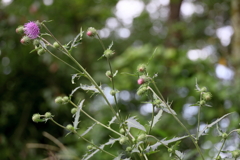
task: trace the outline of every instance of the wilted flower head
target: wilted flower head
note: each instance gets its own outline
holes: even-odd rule
[[[28,22],[30,23],[26,23],[24,26],[24,32],[30,39],[34,39],[37,38],[40,33],[40,31],[39,27],[36,22]]]

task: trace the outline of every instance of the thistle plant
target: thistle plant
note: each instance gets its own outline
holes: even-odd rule
[[[33,43],[34,48],[31,52],[35,52],[39,55],[47,53],[59,60],[76,72],[72,77],[72,81],[79,76],[85,77],[91,85],[81,84],[70,93],[64,93],[66,96],[55,97],[55,103],[62,105],[69,105],[73,107],[69,111],[73,116],[73,123],[65,125],[59,124],[55,118],[53,113],[48,112],[44,113],[37,113],[32,116],[32,120],[37,123],[50,121],[62,128],[68,131],[68,137],[70,133],[72,133],[83,140],[88,143],[86,154],[80,159],[85,160],[95,157],[94,156],[97,152],[101,151],[101,154],[108,154],[112,159],[116,160],[125,159],[148,160],[150,155],[158,152],[160,147],[166,148],[169,154],[169,159],[177,159],[182,160],[186,158],[184,151],[178,150],[178,146],[186,139],[190,139],[196,150],[196,158],[204,160],[206,157],[204,151],[201,147],[199,141],[201,137],[206,136],[206,131],[214,126],[216,126],[219,136],[222,141],[221,147],[211,159],[221,159],[221,153],[227,152],[231,153],[232,157],[236,159],[240,155],[238,150],[230,151],[225,151],[224,148],[225,143],[232,133],[236,132],[239,133],[239,129],[232,130],[228,133],[221,131],[218,126],[219,122],[232,113],[226,114],[207,125],[202,129],[200,129],[200,124],[201,110],[206,107],[212,107],[207,103],[212,99],[212,94],[208,92],[206,87],[200,88],[196,81],[196,89],[199,94],[200,100],[193,105],[198,107],[197,125],[194,132],[190,131],[180,119],[178,115],[171,106],[175,104],[165,100],[155,81],[157,75],[150,75],[148,72],[148,64],[139,64],[136,70],[136,83],[140,86],[137,90],[136,94],[140,96],[146,96],[148,99],[147,103],[150,103],[152,107],[152,116],[150,122],[142,125],[136,116],[133,116],[125,118],[121,113],[121,109],[118,104],[118,100],[117,96],[118,90],[115,86],[115,79],[118,75],[111,63],[111,57],[115,55],[112,43],[107,49],[105,46],[96,29],[90,26],[86,32],[86,36],[87,36],[97,39],[103,48],[102,57],[106,59],[108,64],[108,70],[104,73],[109,79],[112,89],[110,93],[114,98],[115,104],[110,103],[99,82],[96,82],[84,67],[73,57],[72,52],[73,49],[80,45],[83,40],[84,32],[81,28],[80,31],[73,40],[66,44],[62,44],[51,32],[46,25],[47,21],[40,22],[38,21],[34,22],[32,21],[27,23],[23,26],[20,26],[16,29],[16,33],[23,34],[23,38],[20,40],[22,44],[28,44]],[[108,124],[104,124],[91,115],[83,108],[85,99],[78,99],[77,104],[73,99],[74,95],[79,89],[101,95],[108,106],[109,110],[112,114],[112,118]],[[161,138],[157,135],[153,135],[152,131],[156,124],[161,122],[162,116],[170,116],[184,129],[186,134],[179,137],[175,137],[167,140],[167,137]],[[85,138],[85,135],[94,130],[94,125],[99,125],[112,133],[108,136],[112,137],[105,143],[100,145],[93,142],[89,139]],[[79,128],[81,128],[79,122],[81,118],[80,114],[83,114],[95,123],[84,131],[86,132],[80,133]],[[105,147],[115,145],[113,144],[118,143],[123,147],[113,153],[106,150]],[[56,54],[51,51],[60,52],[72,61],[72,63],[68,63],[62,59]],[[54,42],[52,43],[45,39],[45,36],[50,36]],[[119,126],[120,130],[117,130],[111,127],[113,123]],[[137,130],[138,134],[132,131],[133,129]]]

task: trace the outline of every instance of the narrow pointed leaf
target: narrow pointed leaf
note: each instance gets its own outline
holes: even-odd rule
[[[80,135],[82,136],[86,135],[90,130],[92,130],[96,123],[95,123],[91,126],[83,133]]]
[[[114,124],[115,119],[116,121],[116,116],[112,117],[111,122],[110,120],[108,126],[110,126],[113,122]]]
[[[85,154],[83,158],[81,159],[83,160],[87,160],[97,153],[98,151],[99,153],[100,149],[96,149],[96,150],[90,153]],[[109,141],[104,144],[102,144],[99,148],[103,149],[106,145],[113,145],[117,140],[118,142],[119,138],[118,139],[110,138]]]
[[[76,130],[78,123],[79,125],[80,111],[82,108],[84,102],[84,98],[80,103],[78,107],[77,108],[77,112],[75,113],[75,117],[73,125]]]

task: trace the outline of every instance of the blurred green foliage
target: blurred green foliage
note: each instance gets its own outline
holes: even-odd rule
[[[74,71],[47,54],[40,57],[35,53],[28,54],[33,48],[32,44],[24,46],[19,43],[21,37],[14,32],[17,27],[29,21],[40,20],[54,20],[47,25],[53,33],[64,45],[78,34],[81,27],[85,32],[88,27],[99,29],[106,27],[106,20],[110,17],[115,17],[114,11],[118,0],[107,0],[81,1],[77,0],[67,1],[55,1],[47,7],[42,1],[18,0],[7,5],[1,4],[0,8],[0,55],[1,63],[0,68],[1,72],[0,85],[0,159],[41,159],[52,155],[50,151],[40,148],[29,148],[27,144],[32,143],[48,144],[56,146],[56,144],[41,134],[44,130],[62,142],[68,149],[72,156],[81,157],[86,152],[87,144],[73,135],[65,136],[67,132],[51,123],[33,123],[31,119],[32,114],[37,113],[43,114],[48,111],[52,112],[59,123],[65,125],[71,123],[72,119],[70,111],[71,106],[66,105],[62,106],[54,104],[54,98],[60,95],[68,95],[80,83],[89,83],[84,79],[80,79],[74,84],[70,83]],[[215,68],[221,58],[228,60],[229,53],[225,52],[230,48],[221,45],[215,34],[207,31],[231,24],[230,23],[230,0],[220,1],[216,0],[212,1],[206,0],[202,1],[194,1],[194,3],[203,7],[203,14],[195,14],[187,18],[181,17],[181,20],[170,25],[166,18],[151,19],[149,12],[143,11],[140,16],[136,17],[130,27],[131,35],[126,39],[119,38],[117,29],[113,30],[107,39],[103,39],[103,43],[107,46],[114,42],[112,49],[116,51],[116,55],[112,60],[114,69],[119,71],[115,81],[117,90],[128,90],[131,98],[126,101],[119,99],[122,112],[125,116],[136,115],[143,124],[150,120],[151,115],[140,115],[140,108],[141,103],[135,94],[138,87],[137,78],[126,73],[136,74],[136,67],[142,63],[148,63],[148,70],[151,75],[157,74],[156,83],[166,99],[173,102],[172,106],[179,114],[180,119],[184,104],[193,104],[198,100],[199,96],[195,90],[196,78],[199,86],[206,86],[213,95],[211,102],[212,108],[204,108],[201,120],[206,123],[210,123],[214,119],[220,117],[225,113],[234,111],[239,112],[239,101],[237,97],[240,90],[238,78],[228,81],[216,77]],[[104,53],[98,40],[84,36],[83,43],[73,52],[74,56],[100,84],[110,85],[109,81],[105,74],[108,66],[105,59],[97,60]],[[102,122],[108,123],[112,116],[108,108],[103,105],[99,106],[99,97],[95,96],[89,98],[90,94],[78,92],[75,100],[86,98],[86,110],[97,119]],[[152,132],[159,137],[168,137],[184,135],[184,131],[167,114]],[[213,46],[216,50],[215,54],[207,59],[193,61],[187,58],[188,49],[200,49],[209,45]],[[109,138],[109,132],[98,126],[85,137],[97,144],[105,143]],[[151,155],[150,159],[168,159],[167,149],[161,148],[159,153]],[[82,115],[79,132],[82,133],[92,122]],[[195,147],[187,140],[179,147],[183,150]],[[231,116],[229,130],[237,126],[237,118]],[[110,159],[103,153],[99,153],[94,159]],[[116,143],[110,150],[116,154],[120,146]],[[188,124],[186,120],[182,119],[190,129],[196,123]],[[154,31],[154,27],[161,28],[161,31]],[[175,36],[175,32],[180,33],[180,37]],[[155,11],[159,18],[160,11]],[[119,19],[120,27],[124,26]],[[144,96],[142,102],[148,99]],[[145,5],[150,2],[144,1]],[[168,46],[169,42],[174,45]],[[218,142],[213,139],[213,143]]]

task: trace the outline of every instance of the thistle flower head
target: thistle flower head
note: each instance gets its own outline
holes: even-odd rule
[[[39,36],[40,32],[40,29],[36,22],[29,22],[25,24],[24,27],[24,33],[31,39],[35,39]]]

